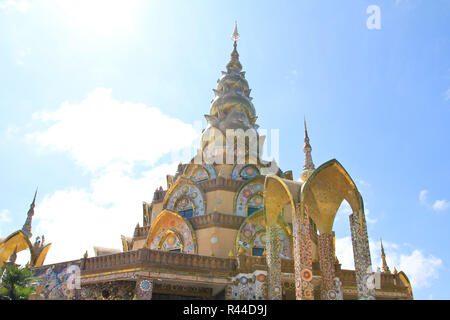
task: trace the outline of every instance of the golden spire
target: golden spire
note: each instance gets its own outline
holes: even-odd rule
[[[242,66],[239,60],[239,55],[237,51],[237,41],[241,40],[240,39],[240,36],[237,29],[237,22],[235,22],[235,25],[233,33],[231,37],[232,41],[234,42],[233,45],[233,50],[231,54],[231,58],[227,65],[227,69],[228,73],[233,72],[240,73],[242,69]]]
[[[240,40],[240,36],[238,32],[237,25],[237,21],[235,21],[235,25],[233,34],[232,34],[231,38],[234,42],[235,43]]]
[[[31,206],[30,204],[30,208],[27,214],[27,218],[23,226],[22,231],[29,237],[27,238],[31,238],[32,234],[31,232],[32,222],[32,217],[34,216],[34,212],[35,204],[38,188],[37,187]]]
[[[301,173],[301,177],[303,181],[306,181],[311,174],[315,169],[315,167],[312,158],[312,153],[311,155],[312,148],[309,141],[309,138],[307,130],[306,122],[306,118],[304,118],[304,128],[305,132],[304,145],[303,150],[305,154],[305,162],[303,168],[303,172]]]
[[[384,249],[382,242],[382,240],[380,237],[381,249],[382,266],[382,269],[384,273],[389,273],[390,275],[390,271],[388,266],[386,262],[386,257]]]

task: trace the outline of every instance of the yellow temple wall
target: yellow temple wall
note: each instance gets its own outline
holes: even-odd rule
[[[206,194],[206,213],[213,213],[214,211],[225,214],[234,214],[233,204],[234,202],[235,192],[220,190],[215,191],[211,191]]]
[[[210,228],[202,229],[196,231],[197,240],[198,246],[198,254],[201,255],[210,256],[212,251],[214,256],[222,258],[228,258],[229,252],[233,250],[237,233],[237,230],[215,227]],[[211,243],[211,238],[216,237],[218,241],[215,243]]]

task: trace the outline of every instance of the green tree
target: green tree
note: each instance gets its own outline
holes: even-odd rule
[[[0,289],[0,299],[9,300],[23,300],[28,299],[29,295],[33,294],[35,289],[28,285],[34,280],[32,279],[33,273],[26,268],[20,268],[16,266],[6,266],[3,271],[1,276]]]

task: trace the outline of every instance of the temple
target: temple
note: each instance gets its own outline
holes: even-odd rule
[[[217,84],[209,112],[205,117],[209,125],[203,133],[198,153],[187,163],[180,163],[175,174],[167,176],[167,185],[155,190],[151,201],[143,202],[143,217],[131,237],[121,236],[122,250],[95,247],[95,257],[88,257],[87,252],[81,259],[42,266],[41,254],[30,266],[37,276],[40,295],[46,299],[218,299],[234,300],[289,299],[306,300],[321,299],[332,300],[355,299],[413,299],[412,289],[405,272],[390,272],[382,249],[382,272],[373,271],[362,196],[348,173],[337,160],[332,159],[317,167],[313,164],[312,149],[304,119],[304,166],[299,180],[294,180],[292,171],[282,171],[275,162],[262,159],[265,136],[259,136],[256,111],[237,51],[239,35],[236,25],[232,36],[233,48],[230,59]],[[347,201],[352,210],[349,219],[354,259],[354,270],[342,269],[335,251],[334,219],[342,201]],[[31,218],[26,228],[1,243],[2,265],[15,251],[33,247],[27,241],[31,233]],[[16,236],[21,239],[11,242]]]

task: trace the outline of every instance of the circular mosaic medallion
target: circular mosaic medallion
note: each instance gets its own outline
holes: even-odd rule
[[[305,269],[301,271],[301,278],[305,281],[310,281],[312,278],[312,272],[310,270],[306,269]]]
[[[185,185],[186,186],[183,186],[181,190],[183,193],[187,193],[189,191],[189,187]]]
[[[247,284],[248,280],[247,278],[243,276],[243,277],[240,278],[240,283],[243,284]]]
[[[263,188],[261,184],[255,184],[254,186],[255,190],[259,192],[260,190],[261,192]]]
[[[139,285],[141,290],[145,292],[148,292],[151,288],[151,282],[147,280],[142,280]]]
[[[257,275],[257,280],[260,282],[265,282],[266,280],[266,275],[264,274],[261,274]]]
[[[335,300],[337,296],[336,291],[334,290],[329,290],[328,293],[328,299],[333,300]]]
[[[312,292],[309,290],[305,290],[304,292],[304,296],[309,298],[310,296],[311,298]]]
[[[198,195],[198,193],[194,191],[191,195],[191,196],[194,200]]]

